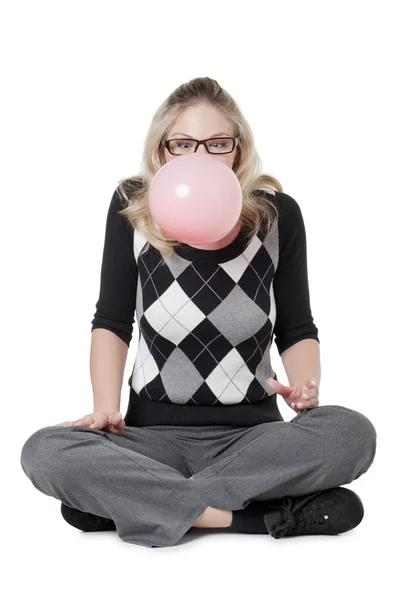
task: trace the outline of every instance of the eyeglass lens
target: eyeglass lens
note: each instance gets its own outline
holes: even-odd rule
[[[206,144],[209,152],[218,154],[219,153],[224,153],[231,152],[233,149],[234,139],[214,138],[207,141]],[[193,153],[196,147],[197,142],[195,140],[185,139],[174,139],[169,142],[170,151],[175,154],[184,154]]]

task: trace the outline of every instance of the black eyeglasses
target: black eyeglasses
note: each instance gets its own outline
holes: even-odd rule
[[[189,154],[196,152],[200,144],[204,144],[205,147],[208,153],[215,154],[227,154],[233,152],[238,143],[240,136],[236,137],[226,137],[210,138],[203,140],[197,140],[190,138],[186,138],[180,139],[176,138],[162,141],[162,145],[166,147],[170,153],[174,155]]]

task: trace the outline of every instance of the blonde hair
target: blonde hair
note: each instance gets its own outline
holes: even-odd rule
[[[249,239],[258,232],[266,223],[267,233],[272,225],[274,212],[278,218],[278,209],[268,198],[265,193],[283,192],[283,188],[277,179],[272,176],[261,173],[261,160],[256,150],[251,129],[233,97],[220,86],[217,81],[208,77],[197,77],[181,85],[171,93],[156,111],[152,119],[144,144],[141,169],[138,175],[119,180],[116,192],[126,205],[119,213],[126,217],[134,229],[143,232],[147,240],[144,251],[153,246],[168,257],[173,254],[173,248],[181,243],[171,238],[162,231],[153,220],[149,211],[148,194],[153,177],[165,162],[164,149],[162,142],[166,137],[167,133],[182,111],[188,107],[203,103],[209,103],[224,113],[233,125],[235,137],[240,136],[235,158],[232,168],[241,184],[243,204],[240,220],[245,234]]]

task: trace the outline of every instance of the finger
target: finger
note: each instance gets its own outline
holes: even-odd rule
[[[311,378],[310,377],[304,385],[305,388],[308,389],[317,389],[317,387],[315,379]]]
[[[313,398],[317,395],[317,391],[313,388],[302,392],[300,397],[299,400],[301,402],[309,400]]]
[[[85,415],[81,418],[80,418],[73,422],[76,424],[82,424],[82,423],[90,425],[93,421],[93,416],[89,414]]]
[[[294,398],[295,404],[301,408],[308,407],[310,401],[318,395],[318,388],[314,385],[316,381],[310,378],[306,384],[300,386],[300,394],[298,398]]]
[[[109,431],[114,434],[117,435],[121,434],[123,432],[123,428],[117,427],[112,426]]]
[[[315,387],[315,379],[314,379],[311,377],[309,377],[305,383],[304,385],[309,388]]]
[[[315,388],[309,389],[302,386],[299,390],[300,394],[296,397],[293,397],[293,401],[291,400],[291,404],[292,408],[294,403],[296,407],[300,408],[304,408],[309,406],[310,402],[318,395],[318,391]]]
[[[281,395],[286,396],[286,397],[291,393],[292,393],[295,388],[292,386],[285,386],[275,379],[271,378],[270,377],[267,381],[267,382],[273,390]]]
[[[296,405],[298,408],[303,409],[309,407],[312,402],[314,398],[313,394],[306,393],[302,393],[300,398],[297,400]]]
[[[319,390],[313,378],[309,378],[309,379],[305,384],[301,386],[301,399],[307,400],[313,397],[319,393]]]
[[[296,403],[297,408],[304,410],[304,409],[313,407],[318,405],[319,401],[317,396],[315,396],[310,399],[306,400],[302,399]]]
[[[123,419],[121,417],[121,419],[118,423],[114,423],[111,425],[112,429],[116,431],[120,431],[120,430],[124,429],[125,425],[125,423]]]
[[[122,416],[121,413],[117,413],[111,416],[108,420],[106,427],[108,431],[114,433],[118,431],[119,431]]]

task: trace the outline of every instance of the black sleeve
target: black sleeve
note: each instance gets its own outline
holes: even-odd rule
[[[318,335],[318,329],[314,323],[310,305],[307,262],[306,231],[301,211],[297,202],[291,196],[279,191],[276,195],[276,202],[280,215],[278,221],[279,245],[279,252],[278,265],[274,276],[273,285],[276,307],[276,320],[274,328],[276,346],[280,355],[288,348],[301,340],[310,338],[320,342]]]
[[[92,324],[91,332],[96,328],[108,329],[118,336],[129,346],[132,336],[136,300],[137,278],[137,267],[133,250],[133,240],[134,230],[126,218],[118,213],[124,206],[115,190],[108,210],[106,223],[100,282],[100,291]]]

